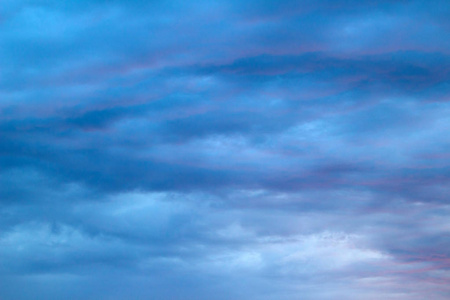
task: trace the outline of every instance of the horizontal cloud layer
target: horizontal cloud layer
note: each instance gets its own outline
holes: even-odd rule
[[[4,1],[0,11],[0,299],[8,299],[268,299],[447,299],[450,295],[449,185],[450,71],[449,3],[445,1],[244,1],[194,1],[23,1]]]

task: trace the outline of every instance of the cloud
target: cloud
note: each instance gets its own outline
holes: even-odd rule
[[[212,299],[226,300],[237,299],[424,299],[448,299],[449,291],[448,199],[449,50],[447,1],[296,1],[197,1],[193,3],[174,1],[5,1],[0,9],[0,299]]]

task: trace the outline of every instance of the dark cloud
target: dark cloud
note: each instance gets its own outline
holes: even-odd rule
[[[0,299],[221,299],[404,299],[449,298],[449,167],[449,26],[447,1],[252,1],[186,2],[164,1],[5,1],[0,8]]]

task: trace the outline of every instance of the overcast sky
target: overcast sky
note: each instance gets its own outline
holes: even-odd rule
[[[442,300],[450,298],[450,2],[446,0],[399,1],[268,0],[190,1],[84,0],[0,0],[0,299],[5,300],[138,300],[360,300]]]

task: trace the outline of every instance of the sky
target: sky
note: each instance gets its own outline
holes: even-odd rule
[[[91,300],[326,300],[337,299],[360,300],[444,300],[450,297],[450,2],[446,0],[346,0],[146,1],[132,0],[0,0],[0,300],[82,299]]]

